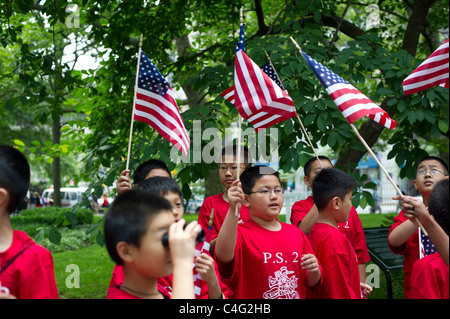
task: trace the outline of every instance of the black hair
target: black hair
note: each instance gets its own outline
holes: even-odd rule
[[[247,194],[251,193],[253,188],[257,181],[259,179],[265,175],[273,175],[277,177],[281,186],[281,181],[278,172],[272,168],[268,166],[262,165],[256,165],[258,166],[253,166],[244,170],[242,174],[240,175],[240,179],[242,187],[244,193]]]
[[[338,197],[342,200],[344,200],[346,195],[353,189],[357,187],[357,183],[351,176],[346,173],[335,168],[324,168],[314,177],[313,184],[313,196],[314,202],[317,207],[319,211],[323,210],[334,197]]]
[[[139,248],[141,243],[141,240],[148,230],[148,226],[155,216],[165,211],[172,213],[172,205],[163,196],[143,190],[133,189],[117,196],[105,216],[104,221],[104,237],[107,250],[112,260],[118,265],[122,265],[123,261],[117,252],[117,244],[122,241]]]
[[[440,163],[442,167],[444,170],[444,175],[448,176],[448,166],[445,161],[440,158],[436,156],[424,156],[417,162],[416,167],[416,172],[422,162],[428,160],[434,160]]]
[[[246,146],[241,146],[241,156],[244,160],[245,168],[250,168],[252,165],[252,156],[249,150]],[[235,144],[231,145],[229,145],[222,148],[222,153],[221,151],[222,157],[227,156],[225,157],[232,156],[237,157],[238,146]]]
[[[133,180],[134,184],[138,184],[144,181],[149,172],[154,169],[162,169],[166,171],[170,177],[171,173],[167,165],[162,161],[158,159],[151,159],[139,165],[133,174]]]
[[[316,157],[314,156],[307,161],[304,166],[304,175],[305,177],[309,177],[310,174],[312,169],[312,165],[316,160],[317,162],[317,157]],[[318,158],[321,160],[326,160],[330,162],[331,164],[331,160],[327,157],[322,155],[319,155]]]
[[[432,191],[428,200],[428,209],[431,215],[433,215],[436,221],[449,236],[449,179],[445,179],[440,181],[434,186]]]
[[[5,145],[0,145],[0,188],[5,188],[9,195],[9,201],[6,209],[10,214],[18,207],[20,203],[24,201],[26,195],[29,189],[30,183],[30,166],[25,156],[18,150],[13,147]]]
[[[181,200],[183,198],[181,189],[178,183],[174,179],[166,177],[156,176],[148,179],[138,184],[136,188],[148,191],[159,194],[159,195],[164,196],[170,193],[175,193],[179,195]]]

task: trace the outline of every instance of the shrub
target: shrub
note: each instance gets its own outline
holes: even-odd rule
[[[27,210],[22,210],[19,215],[11,216],[11,224],[14,229],[24,231],[38,243],[44,246],[52,252],[57,252],[81,248],[91,244],[96,240],[95,236],[89,231],[92,227],[94,217],[93,213],[90,209],[82,208],[78,208],[75,214],[72,208],[51,207],[34,208]]]
[[[74,215],[72,208],[48,206],[50,207],[33,208],[26,210],[22,210],[19,214],[11,217],[13,228],[18,229],[18,228],[22,229],[23,227],[30,228],[25,225],[34,224],[40,224],[43,226],[55,225],[58,227],[63,226],[67,226],[71,227],[84,224],[91,224],[93,221],[93,211],[86,208],[78,208]]]

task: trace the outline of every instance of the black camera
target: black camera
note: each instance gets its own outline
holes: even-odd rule
[[[205,240],[205,231],[201,228],[197,236],[196,240],[196,244]],[[165,234],[164,234],[162,238],[162,242],[163,246],[168,247],[169,243],[169,234],[167,233]],[[184,230],[186,228],[188,224],[185,224],[183,227]]]

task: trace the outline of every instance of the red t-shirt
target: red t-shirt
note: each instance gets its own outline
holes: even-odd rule
[[[26,247],[31,244],[24,252],[20,254],[0,276],[1,286],[8,288],[11,294],[19,299],[58,299],[58,293],[55,279],[53,259],[51,253],[44,247],[35,243],[24,231],[13,230],[13,240],[11,246],[5,251],[0,253],[0,270],[4,268],[12,258],[13,258]]]
[[[438,252],[427,256],[417,261],[413,266],[411,274],[411,286],[410,299],[449,299],[449,267],[444,261]]]
[[[304,233],[296,227],[285,223],[280,223],[282,228],[278,231],[270,231],[260,226],[251,219],[244,223],[238,225],[234,260],[225,264],[217,260],[222,279],[232,291],[230,298],[239,299],[305,299],[307,287],[306,281],[306,271],[300,266],[302,255],[314,252]]]
[[[209,218],[211,213],[212,208],[214,208],[214,213],[213,222],[212,229],[213,227],[211,239],[213,239],[217,237],[220,230],[230,207],[229,203],[223,199],[223,193],[207,197],[201,206],[198,218],[198,222],[202,228],[206,231],[208,227]],[[244,222],[248,221],[250,218],[250,214],[246,206],[242,205],[239,215],[241,220]]]
[[[337,223],[338,228],[348,239],[352,245],[356,253],[359,264],[364,264],[370,261],[370,255],[369,255],[362,225],[356,209],[352,206],[347,222],[343,223]],[[310,196],[304,200],[295,202],[291,209],[291,215],[290,220],[293,226],[298,226],[299,224],[312,208],[314,204],[313,196]]]
[[[404,290],[405,298],[409,300],[411,290],[410,286],[411,280],[411,273],[414,263],[420,258],[419,247],[419,235],[418,230],[402,245],[397,247],[392,246],[388,243],[390,248],[393,253],[397,254],[404,255],[403,267],[404,273]],[[403,210],[393,219],[394,223],[390,226],[389,234],[398,226],[407,220],[408,220],[405,216]]]
[[[343,235],[341,231],[330,225],[322,223],[316,223],[312,228],[308,237],[312,247],[317,257],[323,268],[323,283],[318,292],[312,292],[311,298],[320,299],[362,299],[360,283],[359,271],[356,254],[348,239]]]
[[[108,293],[106,299],[141,299],[141,298],[134,295],[122,289],[121,290],[121,285],[116,285],[114,286],[109,288]],[[158,290],[162,295],[165,299],[170,299],[171,295],[166,291],[164,287],[159,284],[157,284],[158,288]]]
[[[108,289],[107,295],[107,299],[112,299],[110,296],[114,289],[121,286],[124,281],[124,273],[123,266],[119,265],[115,265],[113,270],[112,277]],[[164,289],[164,291],[170,295],[172,294],[173,278],[172,274],[168,276],[162,277],[157,279],[158,284]],[[215,272],[219,283],[220,288],[224,297],[228,299],[228,289],[225,284],[222,283],[216,261],[214,261]],[[201,284],[201,288],[200,295],[196,299],[209,299],[209,289],[207,283],[203,280]]]

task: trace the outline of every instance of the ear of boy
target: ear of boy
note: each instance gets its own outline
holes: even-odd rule
[[[9,194],[5,188],[0,188],[0,212],[4,211],[8,205],[9,201]]]
[[[116,249],[118,254],[123,261],[128,263],[133,261],[134,259],[133,254],[133,250],[131,246],[125,242],[121,241],[116,245]]]
[[[308,176],[304,176],[304,181],[305,185],[309,187],[310,188],[312,188],[312,182],[311,182],[309,177]]]

